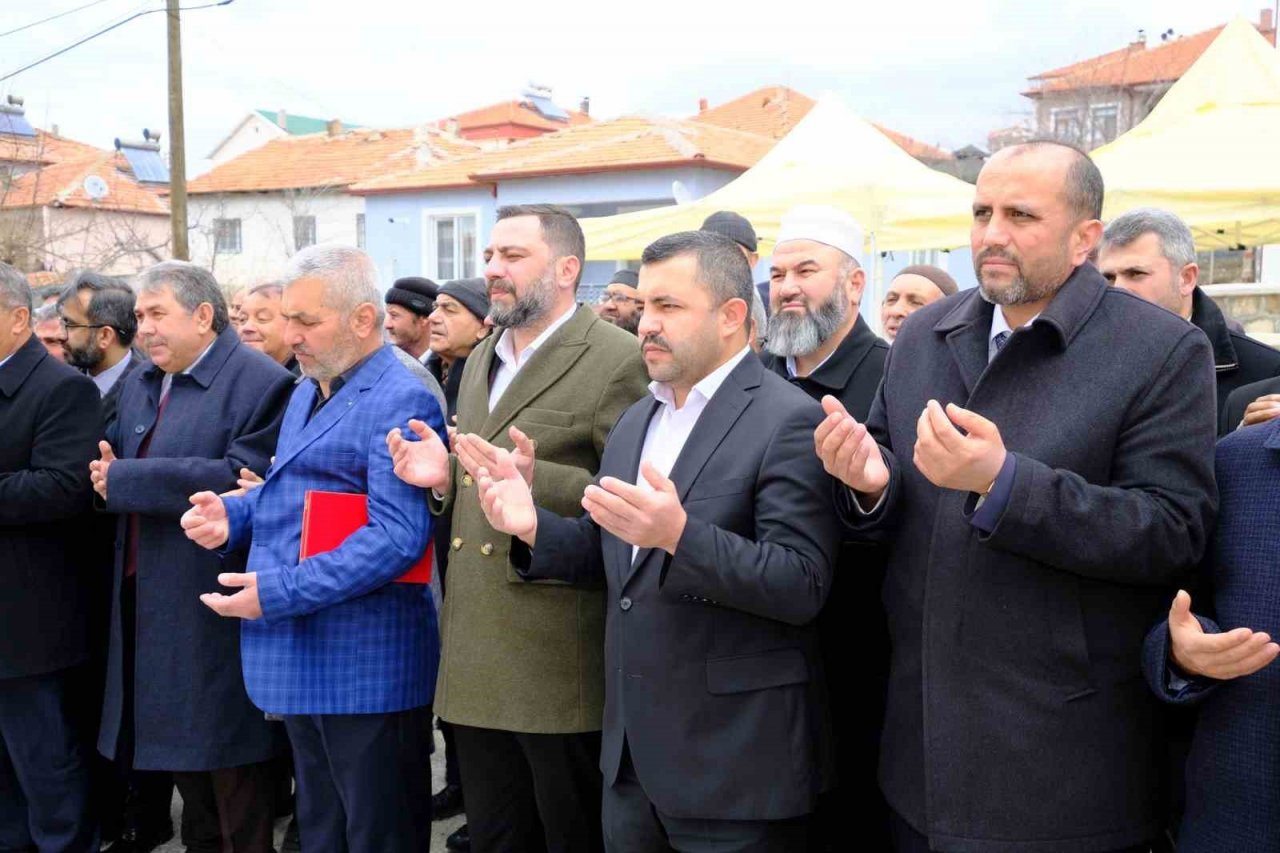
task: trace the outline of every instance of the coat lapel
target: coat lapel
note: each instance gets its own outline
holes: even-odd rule
[[[760,386],[764,368],[759,359],[749,354],[729,375],[715,393],[698,419],[687,441],[676,460],[669,477],[675,485],[682,504],[705,465],[753,400],[750,391]],[[641,549],[631,564],[623,584],[628,583],[642,565],[655,553],[655,549]]]
[[[976,287],[970,294],[934,325],[934,331],[945,336],[949,351],[959,371],[967,396],[971,396],[981,376],[988,366],[989,336],[993,306],[981,298]]]
[[[519,372],[498,401],[496,406],[485,421],[479,435],[492,443],[524,408],[559,380],[587,350],[586,330],[595,319],[589,307],[580,306],[572,317],[543,343]],[[483,375],[488,376],[488,364]]]
[[[375,384],[395,358],[385,346],[357,371],[350,381],[344,384],[310,421],[304,420],[314,404],[317,389],[313,382],[305,382],[295,393],[286,416],[287,425],[295,428],[287,434],[297,436],[284,453],[279,455],[267,474],[269,478],[286,465],[290,460],[336,425],[354,406],[360,395]]]
[[[643,407],[637,407],[637,417],[623,417],[610,437],[610,442],[623,450],[622,468],[614,475],[630,483],[638,481],[640,460],[649,425],[661,406],[658,400],[650,396]],[[616,536],[609,536],[615,559],[607,562],[618,567],[619,590],[629,580],[633,566],[631,545]],[[637,553],[637,558],[643,558],[645,551]]]

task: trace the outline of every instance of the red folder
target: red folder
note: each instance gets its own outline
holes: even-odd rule
[[[300,552],[300,560],[335,549],[352,534],[368,524],[367,495],[310,490],[305,492]],[[399,583],[429,584],[432,573],[433,545],[429,542],[421,558],[404,574],[395,580]]]

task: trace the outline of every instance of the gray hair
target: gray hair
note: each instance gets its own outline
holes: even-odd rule
[[[284,288],[303,278],[321,278],[326,284],[324,304],[339,311],[345,319],[362,304],[369,303],[375,308],[377,325],[381,326],[385,315],[376,266],[367,253],[355,247],[333,244],[323,244],[306,247],[291,258],[279,282]]]
[[[704,231],[686,231],[665,236],[648,245],[642,253],[642,264],[647,265],[686,255],[695,256],[697,270],[696,276],[699,283],[711,292],[716,308],[733,298],[740,298],[750,307],[755,289],[750,266],[739,244],[717,233]]]
[[[221,333],[229,324],[229,312],[227,302],[221,288],[210,271],[189,262],[172,260],[155,264],[139,275],[136,281],[137,293],[157,293],[166,288],[171,289],[175,299],[182,308],[190,313],[198,309],[201,304],[208,303],[214,311],[212,328],[215,333]]]
[[[1147,207],[1129,211],[1111,221],[1104,231],[1101,249],[1105,250],[1112,247],[1121,248],[1129,245],[1147,234],[1155,234],[1159,240],[1162,254],[1172,266],[1176,273],[1197,260],[1193,236],[1188,226],[1178,217],[1172,213],[1161,209]]]
[[[51,321],[55,321],[60,320],[56,304],[48,304],[38,307],[35,311],[32,318],[32,324],[35,325]]]
[[[27,308],[29,316],[33,313],[34,305],[34,295],[25,275],[6,263],[0,261],[0,307],[9,310],[15,310],[19,308]]]
[[[272,298],[281,298],[283,294],[283,284],[274,281],[259,284],[252,287],[247,291],[246,296],[259,295],[263,295]]]

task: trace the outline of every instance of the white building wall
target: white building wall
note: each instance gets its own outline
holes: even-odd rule
[[[192,260],[212,270],[222,284],[235,287],[252,285],[276,277],[296,250],[294,242],[294,216],[316,216],[316,243],[334,242],[357,245],[357,217],[365,212],[365,199],[336,191],[283,191],[274,192],[197,195],[189,197],[190,248]],[[215,252],[215,221],[219,219],[240,219],[240,252]]]
[[[269,141],[287,135],[285,131],[277,125],[270,122],[255,111],[245,118],[240,125],[210,156],[207,161],[209,169],[259,147]]]

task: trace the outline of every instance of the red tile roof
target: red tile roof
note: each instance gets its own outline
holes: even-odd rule
[[[160,215],[168,216],[169,206],[154,190],[143,187],[126,171],[128,164],[123,156],[115,152],[100,151],[94,156],[52,164],[15,177],[7,188],[0,188],[0,209],[54,206]],[[89,197],[84,188],[84,181],[92,175],[105,180],[108,190],[101,199],[95,200]]]
[[[1202,32],[1149,46],[1144,42],[1135,42],[1123,48],[1030,77],[1032,88],[1022,94],[1035,99],[1045,93],[1094,88],[1127,87],[1176,81],[1194,64],[1222,30],[1223,25]],[[1271,43],[1275,44],[1275,29],[1259,30]]]
[[[802,93],[784,86],[769,86],[754,91],[712,108],[701,111],[690,118],[700,121],[780,139],[805,117],[815,104],[815,100]],[[952,160],[953,155],[943,149],[924,143],[875,123],[875,127],[914,157],[924,160]]]
[[[46,164],[64,162],[70,160],[81,160],[95,155],[107,153],[102,149],[37,129],[35,138],[0,133],[0,161],[6,161],[36,164]]]
[[[527,102],[512,100],[465,112],[444,121],[457,121],[459,135],[468,139],[503,138],[522,138],[533,133],[552,132],[593,122],[589,115],[575,111],[565,110],[569,117],[567,122],[547,119]]]
[[[706,167],[743,171],[753,165],[773,146],[775,140],[755,134],[692,121],[626,117],[613,120],[580,125],[445,163],[400,174],[369,178],[351,187],[356,193],[373,193],[469,186],[513,178],[696,165]]]
[[[224,163],[189,183],[188,192],[192,194],[345,187],[357,181],[379,175],[400,172],[448,161],[455,157],[478,151],[476,144],[433,128],[388,130],[355,129],[331,136],[326,133],[278,138]]]

